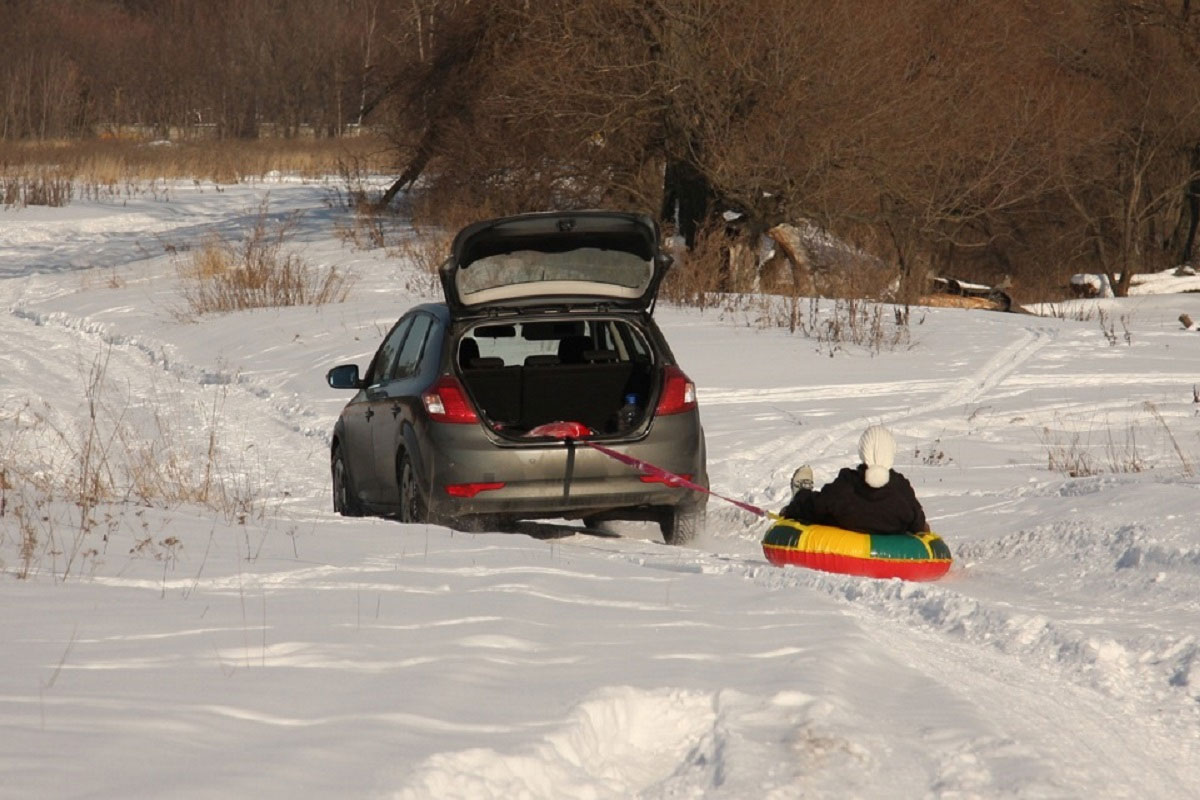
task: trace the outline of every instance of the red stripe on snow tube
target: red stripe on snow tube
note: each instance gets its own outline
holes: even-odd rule
[[[865,534],[822,525],[808,525],[790,520],[782,520],[768,531],[763,541],[764,554],[769,562],[778,566],[793,565],[831,572],[874,578],[897,578],[913,581],[929,581],[938,579],[947,573],[952,564],[951,553],[941,538],[934,533],[877,535]]]

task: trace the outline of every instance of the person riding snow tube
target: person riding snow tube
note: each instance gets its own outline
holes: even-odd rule
[[[894,436],[883,426],[870,426],[860,437],[858,450],[861,462],[857,468],[843,468],[834,481],[814,492],[812,470],[806,465],[796,470],[792,480],[794,496],[781,513],[784,518],[768,531],[763,541],[764,555],[775,565],[798,565],[826,571],[881,578],[896,577],[909,580],[933,580],[947,573],[953,560],[944,540],[930,531],[923,509],[906,477],[892,469],[896,450]]]

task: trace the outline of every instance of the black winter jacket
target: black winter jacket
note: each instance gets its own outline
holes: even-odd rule
[[[865,466],[861,465],[856,469],[843,468],[834,481],[817,491],[801,489],[781,513],[784,517],[811,524],[825,524],[857,532],[878,534],[923,532],[928,529],[923,510],[909,481],[899,472],[892,470],[887,484],[879,488],[869,487],[864,478]]]

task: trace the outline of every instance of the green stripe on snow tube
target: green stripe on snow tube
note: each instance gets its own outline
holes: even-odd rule
[[[779,520],[765,535],[762,543],[765,555],[771,563],[779,566],[793,565],[860,576],[921,581],[935,580],[946,574],[952,563],[950,549],[938,535],[931,533],[871,535],[823,525],[808,525],[791,520]]]

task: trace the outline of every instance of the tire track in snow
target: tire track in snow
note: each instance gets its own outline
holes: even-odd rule
[[[936,628],[930,633],[873,623],[880,615],[878,605],[858,606],[866,635],[888,650],[904,653],[907,663],[986,710],[996,726],[1000,745],[1019,742],[1023,750],[1034,749],[1048,770],[1052,785],[1072,796],[1159,798],[1188,796],[1196,781],[1193,747],[1182,733],[1189,728],[1186,711],[1179,716],[1180,730],[1165,729],[1140,712],[1131,713],[1143,702],[1140,696],[1125,697],[1091,687],[1075,675],[1035,663],[1015,665],[1007,652],[975,635],[964,635],[962,641],[945,642],[946,635],[956,638],[954,629]],[[980,768],[987,773],[989,765],[979,758],[981,748],[973,743],[963,764],[945,763],[939,785],[944,791],[996,790],[1004,786],[1005,774],[986,775],[984,787],[978,786]],[[1020,625],[1003,627],[1008,636],[1021,635]],[[995,759],[1002,771],[1005,758]]]
[[[857,617],[866,636],[996,720],[995,765],[1004,768],[1006,743],[1040,744],[1032,755],[1056,775],[1052,784],[1075,791],[1087,785],[1109,797],[1183,797],[1200,781],[1195,732],[1200,724],[1200,706],[1188,684],[1188,670],[1200,664],[1200,648],[1190,636],[1179,642],[1178,631],[1161,631],[1154,641],[1114,641],[1088,627],[1087,619],[1049,618],[1036,610],[972,596],[955,585],[965,574],[959,569],[938,584],[873,580],[797,568],[776,568],[754,557],[693,551],[688,560],[691,570],[715,576],[729,575],[759,584],[773,592],[793,592],[802,604],[804,591],[813,591],[847,603],[849,615]],[[941,786],[948,791],[982,791],[985,796],[1003,786],[1003,774],[991,775],[982,761],[966,772],[948,763]],[[677,557],[660,565],[653,553],[601,543],[595,546],[652,569],[685,570]],[[1078,532],[1080,547],[1127,549],[1137,544],[1119,530],[1112,542],[1097,542],[1089,531]],[[1161,556],[1150,568],[1165,560],[1200,575],[1200,557],[1190,550]],[[1104,794],[1112,786],[1128,787],[1119,795]],[[980,747],[973,747],[965,756],[978,760]],[[1140,654],[1149,648],[1158,653],[1152,660]],[[1062,539],[1060,531],[1046,531],[1043,535]]]
[[[168,427],[168,446],[188,448],[188,458],[201,459],[209,432],[200,428],[211,423],[221,442],[229,478],[247,482],[247,491],[260,493],[263,501],[285,503],[295,510],[298,502],[310,514],[315,503],[325,506],[329,425],[298,397],[282,395],[239,374],[205,368],[175,358],[168,347],[140,337],[116,333],[93,319],[57,313],[39,313],[23,307],[9,307],[9,314],[0,316],[0,340],[21,343],[22,352],[0,357],[0,361],[30,365],[16,374],[41,374],[39,397],[28,398],[22,390],[8,399],[17,403],[36,401],[60,413],[81,401],[91,365],[104,363],[104,388],[100,389],[101,402],[131,409],[156,407],[163,411]],[[160,437],[153,420],[143,420],[143,433],[150,438]],[[312,465],[303,471],[289,470],[283,465],[297,461]]]
[[[901,383],[893,382],[846,384],[826,384],[817,386],[746,390],[730,389],[698,389],[698,398],[703,406],[716,405],[737,405],[788,402],[797,402],[841,399],[851,394],[860,397],[888,396],[894,393],[899,385],[913,391],[938,392],[957,385],[958,381],[930,379],[909,381]]]
[[[319,420],[316,411],[304,408],[299,396],[285,397],[235,371],[208,368],[182,361],[173,356],[165,344],[148,342],[138,337],[112,332],[107,325],[82,317],[74,317],[61,312],[36,312],[20,306],[8,309],[12,317],[46,329],[54,328],[90,338],[102,344],[140,355],[145,362],[182,381],[203,387],[216,386],[227,386],[238,390],[247,396],[263,402],[270,411],[269,417],[279,425],[303,436],[328,443],[330,430],[327,420]],[[312,425],[300,424],[297,417],[312,419]]]
[[[937,413],[956,406],[969,404],[985,397],[1055,339],[1057,334],[1052,328],[1026,328],[1018,340],[1003,348],[966,377],[955,380],[904,381],[812,387],[797,387],[765,392],[754,390],[716,390],[700,397],[705,403],[711,395],[718,404],[791,400],[835,399],[850,396],[886,396],[918,392],[932,394],[932,400],[909,408],[867,417],[858,416],[822,427],[818,430],[802,431],[789,446],[789,452],[800,453],[805,462],[812,463],[824,457],[833,447],[844,448],[847,442],[869,424],[893,425],[901,421]],[[736,454],[724,459],[710,459],[710,475],[714,464],[747,463],[766,464],[772,477],[765,484],[786,483],[786,475],[795,467],[795,463],[778,464],[778,441],[770,441],[754,447],[740,448]],[[1046,378],[1046,384],[1062,385],[1056,376]]]

